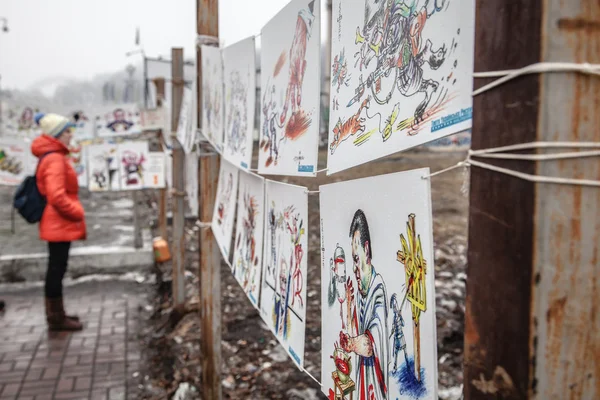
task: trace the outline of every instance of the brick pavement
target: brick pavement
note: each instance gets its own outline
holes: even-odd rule
[[[143,298],[141,286],[132,283],[110,282],[89,282],[65,289],[65,300],[67,312],[78,314],[84,324],[84,331],[74,333],[48,332],[45,320],[42,290],[38,288],[1,295],[7,302],[6,312],[0,314],[0,399],[38,400],[67,399],[100,399],[110,400],[135,398],[137,383],[131,377],[138,369],[140,350],[137,344],[138,305]]]

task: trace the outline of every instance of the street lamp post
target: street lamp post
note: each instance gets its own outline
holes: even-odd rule
[[[2,104],[2,100],[4,96],[2,94],[1,84],[0,87],[0,130],[3,130],[3,121]],[[7,33],[9,32],[8,23],[8,21],[6,17],[0,17],[0,21],[2,21],[2,32]],[[0,76],[0,82],[1,80],[1,74]]]
[[[145,53],[143,47],[140,47],[139,49],[127,52],[126,55],[128,57],[139,53],[142,55],[143,59],[143,63],[144,83],[144,105],[147,109],[148,103],[147,105],[148,91],[147,66],[147,58]]]
[[[2,30],[4,33],[8,33],[9,29],[8,26],[8,22],[7,18],[3,17],[0,17],[0,22],[1,20],[3,24],[2,26]]]

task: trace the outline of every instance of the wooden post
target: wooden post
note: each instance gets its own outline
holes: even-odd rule
[[[464,390],[466,399],[600,399],[600,376],[597,372],[600,344],[599,292],[600,260],[597,247],[600,240],[600,190],[575,185],[539,184],[473,166],[471,171],[466,313],[465,317]],[[600,78],[571,72],[525,75],[474,98],[472,148],[477,149],[538,141],[600,142]],[[481,0],[477,2],[475,71],[493,71],[524,67],[533,63],[549,61],[600,63],[600,39],[597,29],[600,13],[600,3],[581,0],[567,2],[534,0],[528,1]],[[596,157],[566,160],[533,162],[487,159],[483,161],[526,173],[569,178],[600,179],[600,163]],[[486,84],[488,80],[476,80],[477,87]]]
[[[141,229],[141,223],[138,206],[139,200],[139,190],[132,190],[131,193],[133,205],[133,212],[134,234],[134,249],[138,249],[142,248],[143,244]]]
[[[200,260],[199,272],[200,280],[201,329],[202,331],[201,348],[203,356],[202,361],[202,381],[203,399],[222,400],[221,377],[221,293],[220,287],[221,283],[221,255],[211,229],[203,228],[200,232],[199,238]],[[216,194],[220,163],[220,158],[215,155],[203,155],[214,150],[207,145],[201,151],[199,162],[199,188],[201,195],[200,199],[199,216],[200,221],[206,222],[211,221],[212,217]],[[197,0],[197,33],[201,35],[218,36],[218,0]],[[198,78],[197,86],[199,111],[201,110],[202,88],[201,53],[198,49],[197,56]],[[201,125],[201,118],[197,119]]]
[[[184,199],[185,187],[184,177],[185,163],[185,154],[183,149],[176,137],[176,134],[183,95],[184,85],[183,58],[183,48],[172,48],[172,83],[171,136],[173,147],[173,157],[172,180],[173,184],[172,217],[173,222],[172,227],[173,242],[172,243],[172,276],[173,298],[174,306],[182,304],[185,300],[185,287],[184,283],[185,270],[185,237],[184,233],[185,215]]]
[[[167,188],[163,189],[159,189],[159,209],[158,222],[160,235],[163,239],[168,240],[167,223]],[[157,106],[160,107],[164,106],[163,102],[165,97],[165,78],[157,78],[153,80],[156,87],[157,99]],[[163,138],[163,134],[165,136],[166,126],[165,129],[161,130],[159,134],[161,138],[160,145],[160,151],[166,151]]]

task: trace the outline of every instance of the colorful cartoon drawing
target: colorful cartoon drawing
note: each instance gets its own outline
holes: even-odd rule
[[[411,304],[411,310],[413,323],[414,345],[414,361],[415,375],[417,380],[421,381],[420,355],[420,327],[419,322],[421,313],[427,311],[426,287],[425,283],[426,267],[426,262],[423,257],[420,236],[415,234],[415,214],[410,214],[406,225],[408,242],[402,234],[400,236],[402,251],[399,250],[397,256],[398,261],[404,265],[407,285],[406,294],[406,298]]]
[[[328,303],[331,308],[335,302],[336,298],[340,305],[340,316],[342,324],[342,329],[346,329],[345,323],[347,319],[344,315],[344,309],[343,304],[346,300],[346,285],[347,281],[346,260],[345,252],[342,247],[340,247],[338,242],[333,256],[330,260],[330,284],[328,288]]]
[[[264,178],[241,171],[240,177],[238,201],[236,235],[233,264],[233,274],[254,306],[258,307],[261,278],[264,222],[265,218],[263,214],[264,206]]]
[[[143,182],[143,174],[144,176],[143,164],[146,160],[143,153],[138,154],[138,153],[132,151],[126,150],[120,155],[122,156],[121,160],[123,167],[123,178],[126,186],[138,185]]]
[[[87,165],[86,148],[80,143],[74,140],[69,148],[69,159],[76,173],[78,178],[78,182],[80,187],[88,187],[87,176],[87,170],[86,172]]]
[[[303,365],[304,349],[306,302],[306,281],[307,261],[304,255],[307,244],[305,225],[308,215],[308,198],[305,188],[266,180],[266,202],[270,206],[264,218],[266,229],[264,236],[265,255],[263,263],[260,310],[265,323],[269,326],[296,364]]]
[[[109,108],[105,108],[100,112],[96,112],[95,122],[97,137],[107,137],[124,136],[141,133],[141,114],[137,104],[122,104]],[[87,117],[80,110],[72,115],[73,120],[77,114],[77,129],[76,133],[80,139],[91,139],[94,133],[92,124],[86,121]]]
[[[134,123],[128,120],[125,110],[121,109],[122,108],[118,108],[113,111],[112,116],[112,120],[105,126],[113,132],[124,132],[130,129],[134,124]]]
[[[284,139],[279,135],[278,137],[278,129],[282,130],[284,127],[278,123],[276,110],[277,106],[273,98],[275,91],[275,87],[273,84],[263,95],[263,106],[262,110],[263,116],[263,138],[260,144],[260,148],[270,153],[265,163],[266,167],[272,164],[277,165],[279,157],[279,143]]]
[[[332,65],[332,70],[331,83],[332,87],[336,88],[336,92],[339,93],[340,86],[349,86],[350,79],[350,75],[348,73],[347,61],[345,57],[345,49],[341,49],[343,50],[339,54],[335,56]]]
[[[88,184],[90,191],[97,191],[120,190],[119,174],[118,151],[118,146],[109,144],[92,144],[87,147],[88,171]]]
[[[437,398],[436,389],[437,347],[435,315],[428,311],[427,305],[434,297],[434,281],[427,269],[427,259],[433,255],[429,183],[419,182],[428,169],[410,171],[325,185],[320,187],[322,246],[324,253],[322,260],[322,272],[329,270],[330,279],[322,281],[322,300],[329,305],[322,308],[322,369],[323,391],[331,400],[354,398],[361,399],[412,399]],[[427,236],[417,230],[416,219],[422,220],[421,227],[430,227]],[[401,246],[400,251],[390,236],[390,232],[398,232]],[[352,260],[352,274],[345,275],[346,258]],[[401,189],[390,189],[393,183],[411,188],[410,193]],[[338,300],[341,308],[333,307]],[[339,198],[347,199],[341,204]]]
[[[349,119],[342,123],[340,118],[333,129],[333,139],[330,144],[330,153],[333,154],[339,145],[349,137],[355,135],[355,134],[364,132],[365,128],[364,121],[365,123],[365,118],[361,117],[362,111],[369,108],[371,97],[367,96],[363,101],[356,114],[352,115]]]
[[[382,276],[376,272],[375,267],[372,263],[372,245],[367,218],[362,210],[357,210],[350,225],[350,233],[354,274],[357,282],[356,293],[352,281],[348,280],[346,289],[351,311],[349,315],[348,332],[340,331],[340,346],[348,353],[352,353],[358,355],[356,385],[359,391],[358,397],[366,399],[387,399],[388,387],[388,322],[387,294]]]
[[[363,132],[351,143],[356,147],[371,141],[368,151],[354,149],[347,143],[342,145],[344,150],[339,154],[331,154],[328,160],[328,172],[332,173],[469,128],[471,123],[473,52],[473,40],[472,3],[466,6],[455,0],[410,0],[384,1],[364,0],[364,7],[347,6],[340,0],[333,0],[334,19],[332,50],[335,55],[332,65],[332,88],[336,88],[336,96],[331,102],[330,126],[334,127],[336,121],[343,121],[358,113],[363,99],[369,95],[374,101],[367,111]],[[335,138],[338,134],[331,129],[329,136],[330,145],[339,145]],[[345,52],[352,54],[355,62],[351,65],[345,64]],[[432,135],[410,138],[427,129]],[[378,136],[382,139],[373,143],[372,138]],[[338,100],[342,107],[335,107]],[[395,135],[396,131],[404,135]]]
[[[299,213],[293,213],[293,207],[283,214],[286,215],[286,226],[289,233],[293,246],[293,258],[290,254],[290,269],[293,267],[292,277],[294,290],[292,296],[292,306],[293,306],[297,298],[301,308],[305,306],[301,295],[303,286],[302,273],[300,266],[304,251],[302,248],[301,238],[304,233],[303,221]]]
[[[283,9],[262,31],[261,70],[265,72],[261,74],[262,102],[262,113],[261,117],[262,135],[259,156],[259,172],[283,175],[314,175],[316,163],[318,143],[318,126],[314,126],[312,116],[320,106],[318,99],[319,87],[318,71],[320,61],[319,52],[319,4],[317,0],[294,0]],[[300,151],[308,156],[305,164],[298,165],[292,159]]]
[[[9,173],[13,175],[19,175],[23,170],[23,166],[21,161],[15,157],[9,156],[7,148],[0,148],[0,171]]]
[[[28,130],[34,127],[35,123],[34,118],[34,110],[30,107],[25,107],[23,110],[21,115],[18,121],[18,130]]]

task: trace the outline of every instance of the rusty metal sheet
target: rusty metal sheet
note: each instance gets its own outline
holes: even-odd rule
[[[537,399],[600,399],[600,288],[598,284],[600,273],[600,189],[563,185],[538,185],[536,190],[533,297],[532,301],[533,313],[531,321],[532,393]],[[583,142],[588,141],[600,142],[600,78],[574,73],[547,73],[541,79],[542,89],[538,128],[542,140]],[[586,62],[600,65],[600,3],[586,0],[557,1],[549,0],[544,13],[542,51],[543,61]],[[583,158],[574,160],[554,161],[539,163],[536,173],[543,175],[600,180],[600,158]]]

